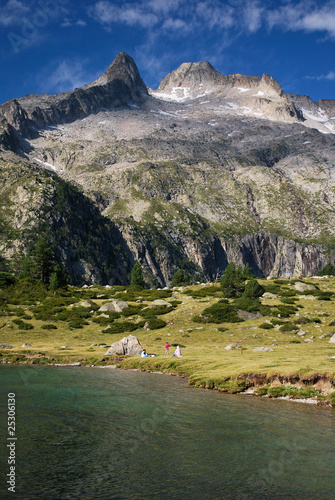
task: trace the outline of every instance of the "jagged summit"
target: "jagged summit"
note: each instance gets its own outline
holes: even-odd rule
[[[191,63],[184,63],[177,69],[168,74],[162,81],[157,91],[171,90],[176,87],[180,87],[187,86],[193,88],[200,85],[204,86],[221,84],[223,75],[219,72],[207,61],[203,62]]]
[[[13,123],[15,129],[21,132],[29,129],[29,135],[33,134],[33,128],[45,128],[46,126],[72,122],[105,109],[113,109],[132,104],[141,104],[148,96],[147,88],[141,78],[136,65],[132,58],[126,52],[119,53],[104,74],[92,83],[71,91],[54,95],[28,95],[15,101],[15,106],[6,103],[0,107],[0,119],[3,115],[9,124]]]
[[[259,95],[265,94],[282,98],[285,94],[279,83],[271,76],[265,73],[261,76],[248,76],[237,73],[229,75],[224,75],[218,71],[207,61],[194,63],[184,63],[167,75],[160,84],[156,92],[175,92],[179,89],[187,89],[188,93],[194,97],[193,93],[200,90],[210,92],[214,91],[220,93],[227,89],[235,87],[239,90],[243,90],[246,92],[252,89],[259,89]]]
[[[123,81],[127,86],[145,94],[147,94],[147,89],[140,75],[137,67],[133,59],[125,52],[120,52],[113,61],[103,75],[102,75],[96,80],[90,84],[87,85],[83,88],[89,88],[95,86],[103,86],[117,79]]]

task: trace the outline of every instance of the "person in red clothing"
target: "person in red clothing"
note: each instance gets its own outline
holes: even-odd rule
[[[168,355],[169,351],[170,344],[169,346],[168,342],[166,342],[165,347],[165,355]]]

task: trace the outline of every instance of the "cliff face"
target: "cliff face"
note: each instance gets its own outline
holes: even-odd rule
[[[0,250],[5,256],[13,255],[17,249],[27,247],[37,230],[47,232],[59,257],[74,281],[126,282],[135,259],[143,264],[147,281],[158,286],[168,284],[176,271],[181,267],[198,279],[216,279],[229,262],[249,264],[257,276],[285,276],[313,274],[330,260],[334,261],[335,225],[335,136],[332,132],[331,114],[335,103],[321,101],[315,103],[305,96],[286,95],[272,76],[221,75],[208,63],[186,63],[166,77],[156,91],[147,90],[132,59],[122,52],[100,78],[80,89],[60,95],[29,96],[11,101],[0,107],[0,148],[3,182],[3,200],[9,199],[2,221],[4,230]],[[27,202],[27,191],[36,197]]]

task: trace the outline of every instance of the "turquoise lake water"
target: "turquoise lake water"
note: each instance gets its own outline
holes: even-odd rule
[[[0,367],[1,428],[1,473],[0,498],[34,499],[115,499],[122,500],[151,499],[155,500],[222,499],[335,499],[335,410],[290,402],[221,394],[211,391],[186,388],[186,382],[172,376],[96,368],[65,368],[4,365]],[[6,440],[7,436],[6,411],[8,391],[16,394],[16,494],[7,491],[6,478],[8,472]]]

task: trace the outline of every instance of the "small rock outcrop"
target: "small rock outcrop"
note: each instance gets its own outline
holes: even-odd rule
[[[105,354],[106,355],[140,355],[143,349],[137,337],[132,335],[127,336],[129,337],[125,337],[119,341],[111,345],[111,346]]]
[[[335,334],[333,334],[329,341],[329,343],[331,343],[335,344]]]
[[[316,290],[316,287],[312,285],[310,285],[300,282],[296,282],[295,285],[294,284],[296,290],[301,292],[311,290]]]
[[[226,346],[225,349],[225,350],[229,351],[228,350],[240,349],[242,346],[240,344],[236,343],[232,343],[232,344]]]
[[[124,301],[120,300],[116,300],[116,301],[109,302],[102,305],[99,309],[100,312],[106,312],[104,311],[115,312],[121,312],[125,309],[128,308],[128,304]]]
[[[171,304],[166,301],[162,299],[156,299],[150,304],[149,308],[164,307],[171,307]]]
[[[257,347],[252,350],[255,352],[273,352],[273,349],[269,348],[271,347],[266,347],[262,346],[264,347]]]

